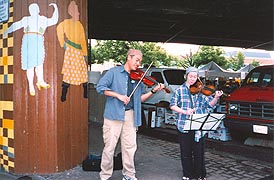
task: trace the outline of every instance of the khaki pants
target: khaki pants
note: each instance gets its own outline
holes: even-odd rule
[[[103,139],[105,144],[102,155],[101,168],[100,177],[106,179],[111,178],[113,171],[113,159],[117,143],[120,136],[121,143],[122,159],[123,163],[123,167],[122,174],[131,177],[135,177],[135,172],[134,159],[135,153],[137,149],[136,134],[136,127],[134,127],[134,123],[133,110],[129,110],[125,112],[125,121],[112,120],[104,119],[103,132]]]

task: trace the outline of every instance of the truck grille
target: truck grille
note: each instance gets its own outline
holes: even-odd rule
[[[252,103],[254,104],[246,103],[236,103],[230,102],[228,111],[228,115],[235,116],[250,117],[263,119],[274,120],[274,104],[272,103]],[[231,108],[232,107],[234,108]]]

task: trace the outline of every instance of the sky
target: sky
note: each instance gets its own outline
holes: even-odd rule
[[[166,49],[167,53],[172,54],[170,55],[181,56],[186,56],[186,54],[190,55],[190,52],[194,53],[197,52],[200,46],[200,45],[189,44],[175,43],[159,43],[157,44],[165,49]],[[222,48],[225,52],[234,51],[249,51],[264,52],[268,52],[270,53],[272,58],[274,59],[274,51],[269,51],[254,49],[248,49],[232,47],[231,47],[222,46],[218,48]]]
[[[162,47],[166,50],[168,54],[178,56],[185,56],[190,54],[190,52],[194,53],[197,52],[200,46],[200,45],[189,44],[179,43],[158,43],[156,44]],[[274,51],[269,51],[253,49],[248,49],[232,47],[220,46],[225,52],[234,51],[250,51],[265,52],[269,52],[271,55],[272,59],[274,59]],[[96,43],[96,40],[92,39],[91,43],[93,47]]]

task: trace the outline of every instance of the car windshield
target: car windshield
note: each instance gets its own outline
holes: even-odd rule
[[[273,80],[274,78],[273,69],[271,68],[267,69],[264,69],[256,71],[252,71],[246,78],[242,85],[243,86],[251,86],[268,87],[273,87]]]
[[[163,72],[167,82],[168,82],[169,85],[179,85],[183,84],[185,80],[184,79],[185,71],[183,70],[179,70],[181,69],[176,70],[172,69],[174,70],[164,70],[164,72]]]

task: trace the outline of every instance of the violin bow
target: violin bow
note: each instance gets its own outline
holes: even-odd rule
[[[130,99],[131,97],[134,93],[138,87],[139,85],[142,81],[146,75],[151,66],[152,66],[153,62],[152,61],[144,73],[141,78],[138,82],[137,84],[131,93],[129,97]]]

